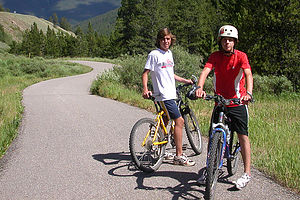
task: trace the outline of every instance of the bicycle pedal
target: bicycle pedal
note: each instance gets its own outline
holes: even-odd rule
[[[187,146],[189,146],[187,144],[183,144],[182,147],[183,150],[187,150]]]

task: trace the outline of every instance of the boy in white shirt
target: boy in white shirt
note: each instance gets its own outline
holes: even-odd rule
[[[184,120],[180,113],[178,109],[175,101],[176,97],[176,91],[175,80],[184,83],[188,83],[193,84],[192,80],[185,79],[181,77],[174,74],[174,62],[172,53],[169,49],[174,43],[176,39],[174,35],[170,32],[168,28],[164,28],[159,31],[157,35],[156,46],[158,48],[150,52],[142,75],[143,90],[143,94],[142,94],[144,98],[149,98],[151,95],[154,96],[156,101],[158,101],[167,114],[168,120],[172,118],[175,122],[174,138],[176,149],[176,154],[173,158],[174,160],[174,164],[178,165],[191,166],[195,165],[195,162],[191,160],[185,155],[183,154],[182,145],[182,131],[184,124]],[[149,91],[147,86],[148,80],[148,74],[150,71],[153,88],[153,93]]]

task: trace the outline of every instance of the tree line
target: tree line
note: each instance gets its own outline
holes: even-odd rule
[[[216,38],[219,27],[225,24],[231,24],[239,29],[239,41],[237,48],[247,53],[254,73],[261,75],[268,75],[285,76],[293,82],[295,90],[299,90],[300,69],[299,64],[299,1],[294,0],[186,0],[122,0],[114,30],[109,36],[99,35],[90,24],[87,32],[83,33],[79,27],[74,31],[76,36],[57,33],[49,29],[44,36],[33,24],[31,30],[25,32],[23,41],[19,44],[13,43],[11,52],[22,53],[29,55],[48,56],[58,57],[63,56],[82,56],[115,58],[125,54],[133,55],[140,54],[145,54],[155,47],[154,45],[157,32],[160,28],[168,27],[177,38],[177,44],[186,49],[189,53],[198,55],[203,58],[202,65],[206,60],[209,54],[218,49]]]
[[[47,32],[45,33],[41,30],[39,30],[35,22],[31,27],[31,29],[24,32],[23,38],[22,42],[18,43],[14,41],[10,46],[10,53],[17,54],[21,54],[31,56],[40,56],[56,58],[59,57],[110,57],[110,48],[109,37],[100,35],[96,32],[95,32],[90,24],[87,33],[83,33],[79,26],[75,32],[76,35],[72,35],[61,31],[56,31],[48,26]]]

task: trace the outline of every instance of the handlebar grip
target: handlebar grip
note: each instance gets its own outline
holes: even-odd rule
[[[148,99],[154,101],[155,99],[155,97],[151,95],[150,95]]]
[[[210,100],[214,98],[214,96],[210,95],[206,95],[205,100]]]

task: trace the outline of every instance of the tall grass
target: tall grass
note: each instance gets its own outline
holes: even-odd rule
[[[300,100],[300,94],[289,94],[291,95],[269,96],[259,96],[256,102],[252,107],[252,112],[250,124],[251,137],[253,153],[253,160],[255,165],[261,170],[273,177],[279,180],[283,184],[300,191],[300,144],[299,146],[300,138],[300,120],[299,122],[300,112],[299,106]]]
[[[17,132],[22,115],[23,107],[21,102],[23,89],[30,85],[46,79],[68,76],[87,72],[91,70],[90,68],[73,63],[69,63],[61,60],[46,60],[42,58],[35,58],[31,59],[20,56],[15,56],[5,53],[0,53],[0,158],[2,157],[14,138],[16,137]]]

